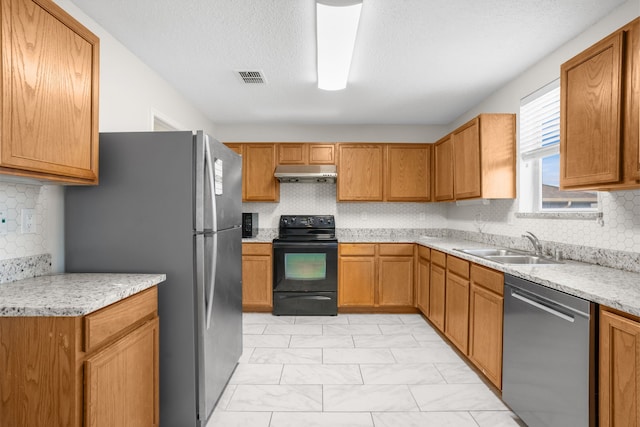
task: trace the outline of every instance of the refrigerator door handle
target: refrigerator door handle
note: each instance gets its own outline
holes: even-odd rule
[[[204,301],[206,305],[206,327],[208,330],[211,326],[211,322],[213,306],[213,301],[215,293],[217,258],[218,253],[217,246],[217,215],[216,196],[214,174],[214,164],[212,160],[210,141],[208,135],[205,135],[204,143],[205,155],[205,169],[207,172],[207,176],[209,183],[210,198],[211,202],[210,206],[212,218],[213,240],[213,248],[211,256],[211,273],[208,299]]]

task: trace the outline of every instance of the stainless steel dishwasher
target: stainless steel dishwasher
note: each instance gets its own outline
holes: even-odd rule
[[[505,274],[503,358],[503,399],[520,418],[530,427],[567,427],[596,426],[595,368],[595,335],[596,307],[594,303],[529,281]]]

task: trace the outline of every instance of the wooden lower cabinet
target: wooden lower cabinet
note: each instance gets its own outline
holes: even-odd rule
[[[414,244],[347,244],[339,244],[338,305],[341,309],[357,308],[396,309],[403,311],[407,310],[414,311]]]
[[[429,318],[434,325],[442,332],[444,332],[445,324],[445,302],[446,254],[432,249],[431,254],[431,269],[430,284],[429,307]]]
[[[94,427],[99,426],[111,426],[146,427],[159,425],[159,331],[157,311],[157,288],[153,287],[85,316],[73,317],[0,317],[0,391],[0,426]]]
[[[380,244],[378,247],[379,258],[378,256],[378,305],[384,307],[414,307],[414,244]]]
[[[376,268],[375,249],[375,245],[364,244],[366,245],[349,245],[342,249],[343,245],[340,245],[341,249],[338,264],[338,307],[373,307],[375,303]]]
[[[273,277],[272,270],[273,266],[272,255],[272,243],[242,243],[242,301],[243,311],[248,312],[254,311],[268,312],[272,311],[273,287]]]
[[[445,298],[445,334],[458,349],[465,354],[467,353],[468,343],[469,309],[469,262],[449,255],[447,257],[447,264]]]
[[[102,351],[87,359],[85,363],[85,426],[98,427],[123,426],[158,426],[158,396],[157,377],[158,355],[157,351],[159,328],[159,322],[156,318]]]
[[[599,344],[599,427],[636,426],[640,424],[640,318],[630,316],[601,307],[600,313]]]
[[[469,317],[469,338],[468,357],[474,364],[497,388],[501,390],[502,370],[503,311],[503,305],[504,273],[473,264],[470,271]]]
[[[430,249],[419,245],[418,248],[418,259],[416,284],[416,306],[425,316],[429,316],[430,281]]]

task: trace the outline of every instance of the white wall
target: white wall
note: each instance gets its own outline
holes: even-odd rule
[[[450,203],[447,212],[448,226],[455,229],[485,232],[513,236],[518,236],[527,230],[537,234],[539,239],[602,248],[636,252],[640,252],[640,190],[605,193],[599,192],[604,223],[600,224],[594,220],[524,219],[514,218],[513,214],[518,208],[518,201],[492,201],[489,206],[467,206],[461,207]],[[456,120],[450,125],[450,131],[481,113],[518,113],[521,99],[543,86],[559,77],[561,64],[640,15],[640,0],[629,0],[607,16],[574,39],[564,45]]]
[[[57,4],[100,37],[100,131],[143,131],[152,129],[152,118],[154,113],[183,129],[203,129],[215,136],[215,124],[195,108],[164,80],[142,62],[69,0],[55,0]],[[0,212],[5,208],[7,217],[7,234],[0,234],[0,260],[46,253],[52,253],[52,270],[57,273],[64,269],[63,212],[63,187],[50,185],[40,186],[0,182]],[[22,208],[35,208],[37,228],[35,234],[21,234],[20,229],[20,212]]]
[[[447,128],[443,126],[433,126],[379,125],[296,125],[280,124],[266,125],[244,124],[224,124],[218,123],[216,136],[223,142],[354,142],[434,142],[447,132]]]

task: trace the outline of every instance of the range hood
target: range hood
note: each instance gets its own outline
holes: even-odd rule
[[[335,183],[337,176],[336,165],[281,165],[276,168],[274,175],[280,182],[291,183]]]

